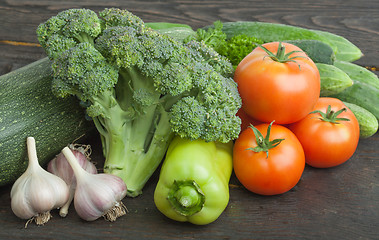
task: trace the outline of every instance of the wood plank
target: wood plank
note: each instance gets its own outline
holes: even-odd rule
[[[377,58],[379,50],[371,47],[377,42],[375,38],[379,33],[379,13],[376,9],[377,4],[373,1],[364,1],[360,2],[350,0],[339,3],[324,1],[313,2],[309,1],[291,1],[284,4],[279,1],[254,1],[254,3],[247,1],[234,2],[229,0],[217,1],[146,1],[142,2],[136,1],[120,1],[104,2],[98,0],[90,2],[80,1],[71,2],[63,1],[4,1],[0,6],[0,15],[4,20],[0,32],[0,40],[11,40],[37,43],[35,30],[40,22],[44,21],[53,15],[69,7],[84,7],[99,11],[106,7],[114,7],[125,8],[138,15],[146,21],[164,21],[190,24],[194,28],[205,26],[217,20],[228,21],[235,21],[239,20],[271,22],[289,24],[302,27],[328,31],[345,37],[362,49],[366,55],[358,62],[365,65],[379,65]]]

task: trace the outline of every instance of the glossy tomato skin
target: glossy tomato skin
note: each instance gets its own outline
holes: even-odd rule
[[[291,44],[286,43],[282,43],[285,47],[287,53],[294,51],[301,51],[292,54],[291,56],[302,56],[295,59],[296,63],[292,62],[281,63],[273,60],[269,57],[266,52],[259,47],[256,48],[240,62],[235,71],[234,79],[237,83],[239,92],[242,99],[242,106],[244,110],[249,116],[262,122],[270,122],[274,121],[279,124],[287,124],[295,122],[306,116],[312,109],[316,103],[320,93],[320,77],[318,69],[312,60],[299,48]],[[277,42],[270,42],[262,45],[272,52],[276,53],[279,43]]]
[[[359,124],[354,114],[338,99],[334,98],[322,97],[318,101],[313,110],[320,110],[325,113],[329,104],[334,112],[344,108],[348,109],[337,116],[337,117],[350,119],[348,121],[340,121],[336,124],[320,120],[320,115],[316,113],[310,114],[300,121],[289,125],[289,128],[295,133],[302,145],[306,156],[306,163],[312,167],[323,168],[335,167],[347,161],[354,153],[357,147],[359,140]]]
[[[238,179],[243,186],[250,191],[262,195],[275,195],[285,193],[294,187],[300,179],[304,170],[305,164],[304,153],[301,144],[293,133],[287,128],[283,126],[274,124],[271,129],[270,140],[277,139],[284,139],[279,145],[269,150],[268,158],[265,152],[256,152],[245,149],[257,146],[255,135],[252,129],[248,128],[241,133],[234,146],[233,153],[233,168]],[[269,124],[260,124],[255,127],[265,136]]]

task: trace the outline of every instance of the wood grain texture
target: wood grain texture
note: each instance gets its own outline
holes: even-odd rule
[[[130,213],[113,223],[107,222],[102,219],[92,222],[84,222],[76,214],[72,205],[67,218],[60,218],[57,212],[53,211],[53,218],[44,226],[37,227],[32,223],[24,230],[24,221],[17,218],[10,210],[10,186],[0,188],[0,239],[141,239],[352,239],[379,239],[379,181],[378,177],[379,145],[379,133],[368,139],[361,140],[354,156],[346,163],[338,167],[330,169],[318,169],[307,167],[298,185],[287,193],[272,197],[264,197],[249,192],[243,188],[233,174],[230,184],[230,201],[227,208],[217,221],[206,226],[199,226],[171,221],[162,215],[156,208],[153,201],[153,193],[158,177],[158,170],[146,185],[143,195],[133,199],[123,199]],[[110,2],[101,0],[83,1],[0,0],[0,75],[46,56],[40,47],[13,45],[3,41],[11,41],[37,43],[35,30],[39,23],[62,10],[75,7],[85,7],[97,11],[107,7],[125,8],[139,16],[147,22],[158,21],[185,23],[195,28],[208,25],[217,20],[228,21],[248,20],[280,23],[333,32],[347,38],[361,49],[365,56],[356,62],[365,66],[379,66],[379,4],[373,0],[356,1],[350,0],[319,1],[303,0],[286,1],[276,0],[239,1],[225,0],[133,1],[114,0]],[[94,147],[93,159],[101,166],[104,160],[99,150],[101,146],[97,134],[87,141]]]
[[[8,56],[16,56],[14,61],[17,66],[28,63],[38,58],[40,55],[25,56],[23,47],[4,45],[1,40],[10,40],[37,43],[35,31],[39,23],[67,8],[89,8],[97,11],[109,7],[125,8],[138,15],[146,21],[162,21],[184,23],[191,25],[194,29],[210,24],[217,20],[228,21],[236,21],[240,20],[269,22],[289,24],[302,27],[328,31],[345,37],[361,48],[365,55],[358,63],[369,66],[379,66],[378,54],[379,56],[379,49],[374,47],[379,36],[379,11],[377,11],[377,4],[374,0],[356,1],[352,0],[326,1],[304,1],[300,0],[290,1],[273,0],[269,1],[260,0],[256,1],[234,1],[230,0],[212,1],[190,1],[122,1],[118,0],[109,2],[97,0],[89,1],[49,1],[1,0],[0,5],[0,15],[2,20],[0,30],[0,47],[6,48]],[[0,74],[4,73],[7,68],[3,67],[6,63],[3,58],[0,62]]]

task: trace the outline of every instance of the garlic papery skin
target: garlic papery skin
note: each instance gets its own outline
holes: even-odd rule
[[[47,170],[55,175],[56,175],[63,179],[69,187],[69,198],[65,205],[61,207],[59,213],[61,217],[67,217],[69,207],[73,199],[75,191],[76,185],[76,179],[72,168],[62,152],[53,159],[48,163]],[[80,166],[86,171],[93,174],[97,174],[97,169],[95,165],[91,162],[89,157],[90,153],[90,145],[85,145],[71,144],[69,147],[73,153],[77,160]]]
[[[114,221],[119,217],[126,214],[127,210],[121,200],[126,196],[127,189],[123,180],[119,177],[114,175],[102,173],[98,174],[92,174],[85,171],[79,164],[71,150],[66,146],[62,151],[74,171],[77,183],[74,198],[74,204],[77,214],[83,219],[87,221],[93,221],[102,216],[109,221]]]
[[[16,216],[22,219],[29,219],[24,227],[27,227],[28,222],[35,221],[37,225],[43,225],[51,218],[50,210],[62,207],[67,201],[69,197],[69,189],[66,183],[61,178],[50,173],[41,167],[38,162],[35,139],[32,137],[27,137],[27,149],[29,162],[26,170],[15,182],[12,187],[10,195],[11,197],[11,206],[12,210]]]

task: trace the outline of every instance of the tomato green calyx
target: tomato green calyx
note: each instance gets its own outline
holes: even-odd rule
[[[339,121],[350,121],[350,119],[346,118],[338,118],[338,115],[347,110],[346,108],[343,108],[338,111],[335,111],[331,110],[331,105],[328,105],[327,111],[325,112],[323,112],[319,110],[312,111],[311,114],[315,114],[317,113],[321,115],[320,120],[333,123],[335,124],[339,124]]]
[[[200,187],[194,180],[186,180],[184,181],[174,181],[174,182],[169,192],[168,196],[168,200],[175,211],[184,216],[190,216],[198,212],[203,208],[205,200],[205,196]]]
[[[279,145],[284,139],[275,139],[271,141],[269,139],[270,134],[272,125],[274,122],[275,121],[271,122],[267,129],[266,137],[264,137],[260,131],[252,125],[249,126],[254,132],[256,138],[257,146],[252,148],[248,148],[245,150],[251,150],[258,153],[259,152],[266,152],[266,158],[268,158],[269,153],[269,149],[271,149]]]
[[[297,56],[289,57],[294,53],[299,52],[303,52],[301,51],[292,51],[286,54],[285,51],[285,47],[280,41],[276,55],[265,47],[261,45],[257,44],[257,45],[267,53],[268,57],[269,57],[274,61],[282,63],[292,62],[296,63],[299,67],[300,69],[300,65],[296,62],[295,58],[307,58],[303,56]]]

